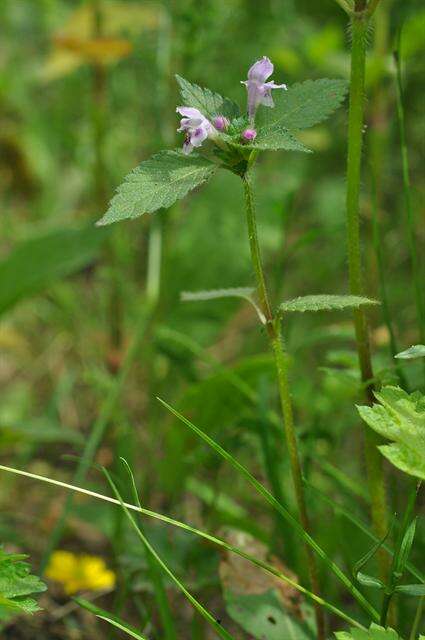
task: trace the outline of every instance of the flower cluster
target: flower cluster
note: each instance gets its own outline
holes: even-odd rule
[[[116,581],[115,573],[107,568],[104,560],[100,557],[88,555],[78,555],[68,551],[62,550],[58,550],[53,552],[48,566],[46,570],[46,577],[62,584],[65,591],[69,596],[80,591],[94,591],[113,588]]]
[[[248,102],[247,111],[250,126],[242,131],[241,136],[243,142],[252,142],[256,137],[257,133],[255,129],[255,116],[259,105],[275,107],[271,93],[272,89],[286,89],[286,84],[277,84],[272,81],[267,81],[273,73],[274,67],[270,59],[265,56],[252,65],[248,72],[247,81],[240,81],[246,85]],[[220,132],[225,132],[229,127],[230,123],[228,119],[222,115],[217,115],[211,123],[196,107],[180,106],[176,110],[182,117],[178,132],[184,132],[185,136],[183,147],[183,153],[188,154],[196,147],[200,147],[207,138],[216,139]]]

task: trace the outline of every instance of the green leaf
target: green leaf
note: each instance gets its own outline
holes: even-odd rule
[[[363,406],[358,407],[360,415],[369,426],[384,437],[392,441],[392,444],[382,445],[378,447],[382,454],[397,468],[406,473],[425,480],[425,397],[419,392],[415,392],[410,395],[399,387],[387,386],[374,395],[381,404],[374,404],[373,407]]]
[[[348,308],[357,308],[361,306],[379,304],[379,302],[365,297],[349,295],[338,295],[324,294],[322,295],[309,295],[293,299],[282,303],[279,307],[279,312],[313,312],[325,310],[340,310]]]
[[[25,613],[30,614],[41,610],[34,599],[29,597],[36,593],[42,592],[46,590],[46,585],[36,576],[30,574],[30,565],[24,561],[27,556],[20,554],[7,554],[0,547],[0,620],[4,621],[20,613]]]
[[[384,628],[374,623],[373,622],[368,630],[351,628],[349,632],[336,632],[335,637],[339,640],[403,640],[396,631],[390,628]]]
[[[257,137],[251,147],[255,149],[268,150],[266,149],[275,150],[283,149],[281,150],[298,151],[310,153],[312,152],[296,138],[293,133],[279,123],[263,126],[257,131]]]
[[[106,225],[126,219],[136,218],[145,213],[151,213],[161,208],[170,206],[175,202],[185,196],[188,192],[209,179],[217,169],[217,165],[199,155],[193,154],[187,156],[179,151],[163,151],[143,162],[127,176],[110,203],[108,210],[104,216],[98,221],[97,225]]]
[[[264,127],[278,126],[290,130],[296,130],[308,128],[328,118],[341,104],[347,92],[347,84],[345,80],[339,79],[321,79],[317,80],[310,80],[293,85],[286,91],[274,92],[275,107],[271,109],[260,109],[257,116],[257,130],[260,131]]]
[[[400,585],[395,587],[395,591],[401,593],[408,595],[415,596],[425,596],[425,584],[410,584],[408,585]]]
[[[138,640],[146,640],[146,638],[139,633],[134,627],[128,624],[118,617],[106,611],[83,598],[74,598],[74,600],[78,605],[92,613],[102,620],[121,630],[129,636]]]
[[[357,572],[356,577],[359,582],[363,585],[381,590],[385,589],[385,584],[380,580],[372,576],[365,574],[361,572]]]
[[[255,291],[253,288],[244,288],[233,288],[212,290],[193,292],[182,292],[181,296],[181,300],[185,302],[196,301],[206,301],[210,300],[235,297],[245,299],[254,307],[261,322],[264,324],[266,323],[266,318],[252,297]]]
[[[259,640],[283,640],[313,640],[315,634],[312,628],[308,623],[298,619],[295,615],[290,615],[285,611],[275,589],[271,589],[266,592],[249,594],[233,592],[227,589],[224,593],[227,612],[231,618],[253,637]]]
[[[237,297],[250,300],[251,295],[255,292],[254,288],[246,287],[242,287],[238,288],[234,288],[211,290],[192,292],[181,292],[181,301],[204,301],[232,297]]]
[[[65,229],[48,233],[17,244],[10,254],[0,264],[0,314],[9,309],[22,299],[39,292],[53,282],[82,268],[93,260],[105,238],[105,233],[91,226],[77,229]]]
[[[176,79],[179,85],[183,104],[182,106],[189,106],[198,109],[204,115],[210,119],[218,115],[222,115],[231,120],[240,116],[239,106],[231,100],[211,91],[206,88],[202,88],[195,84],[191,83],[179,75],[175,75]]]
[[[425,345],[419,344],[412,346],[406,350],[399,353],[394,356],[395,358],[400,359],[416,359],[421,357],[425,357]]]
[[[414,539],[416,530],[416,523],[418,519],[414,518],[408,527],[404,534],[400,548],[395,560],[394,565],[394,574],[397,578],[401,577],[403,573],[410,554]]]
[[[353,574],[356,579],[363,584],[366,584],[368,581],[369,586],[373,586],[370,582],[376,579],[364,574],[360,573],[360,571],[378,551],[384,544],[386,540],[390,534],[392,529],[392,524],[383,537],[374,544],[368,552],[359,559],[355,564],[353,568]],[[379,587],[384,586],[378,579]]]

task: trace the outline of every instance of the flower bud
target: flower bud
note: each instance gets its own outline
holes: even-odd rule
[[[229,120],[223,116],[222,117],[221,115],[214,118],[213,123],[214,127],[219,131],[223,131],[226,130],[229,125]]]
[[[248,128],[244,130],[242,134],[242,138],[247,141],[251,141],[255,139],[257,135],[256,129]]]

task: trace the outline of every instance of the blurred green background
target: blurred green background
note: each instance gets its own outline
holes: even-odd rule
[[[211,183],[169,210],[102,230],[93,227],[124,175],[155,151],[182,145],[175,109],[179,102],[175,73],[245,104],[243,80],[250,65],[264,54],[275,62],[274,80],[291,84],[310,78],[349,76],[349,36],[346,17],[336,2],[304,0],[176,0],[168,2],[118,1],[2,0],[0,23],[0,351],[0,455],[3,463],[64,480],[71,479],[76,462],[63,454],[79,456],[90,429],[105,403],[141,315],[149,313],[142,342],[96,457],[113,470],[118,455],[124,455],[135,469],[145,505],[213,531],[230,524],[264,541],[302,579],[302,550],[292,531],[279,524],[239,478],[167,414],[154,398],[158,395],[188,415],[248,465],[258,478],[270,483],[270,457],[282,455],[281,477],[274,481],[290,506],[292,497],[284,444],[267,410],[277,404],[273,367],[264,337],[248,304],[231,301],[180,303],[180,291],[252,285],[241,188],[235,175],[219,173]],[[425,236],[423,175],[425,11],[421,3],[383,0],[370,33],[362,204],[367,289],[370,297],[382,298],[375,246],[380,241],[391,317],[399,351],[419,341],[405,220],[392,48],[402,22],[402,54],[407,133],[418,247],[422,263]],[[262,157],[257,173],[258,215],[266,268],[275,300],[313,293],[347,292],[344,207],[347,105],[326,123],[303,133],[302,138],[315,154],[275,153]],[[306,474],[314,486],[367,520],[359,419],[354,404],[358,399],[357,359],[349,314],[293,316],[284,329],[292,358],[293,393]],[[104,555],[128,577],[131,594],[150,596],[144,580],[143,560],[117,512],[88,500],[76,500],[61,547]],[[32,554],[36,565],[65,498],[62,491],[1,476],[0,539]],[[202,543],[150,523],[152,538],[203,599],[221,610],[217,554]],[[309,495],[317,537],[330,554],[348,567],[368,548],[368,540],[339,515],[330,528],[331,508],[312,491]],[[376,374],[386,382],[397,380],[381,308],[370,313]],[[423,371],[418,361],[402,365],[411,389],[423,387]],[[404,480],[391,471],[387,480],[394,490],[393,512],[404,497]],[[173,595],[182,630],[193,624],[191,610]],[[324,593],[335,602],[341,597],[332,577],[323,575]],[[256,394],[250,401],[234,382],[237,373]],[[106,491],[99,473],[90,473],[90,486]],[[425,549],[422,523],[416,549],[418,559]],[[84,638],[97,638],[101,630],[92,623]],[[128,618],[137,614],[131,595],[125,610]],[[70,621],[64,622],[60,637],[68,637]],[[401,614],[410,617],[405,600]]]

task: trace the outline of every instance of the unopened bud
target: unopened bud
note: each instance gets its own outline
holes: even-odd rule
[[[244,130],[242,134],[242,138],[247,141],[251,141],[255,139],[257,135],[257,133],[255,129],[249,128],[245,130]]]

